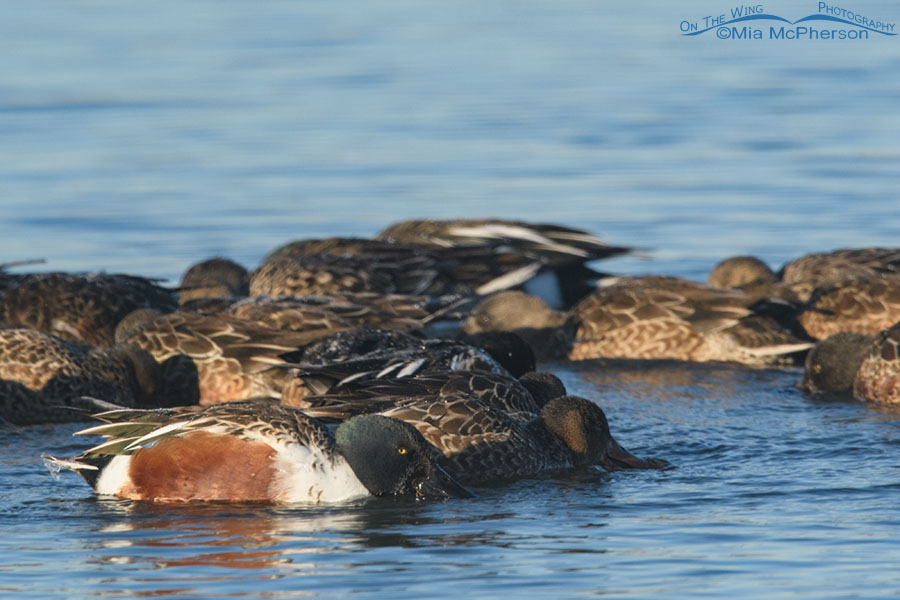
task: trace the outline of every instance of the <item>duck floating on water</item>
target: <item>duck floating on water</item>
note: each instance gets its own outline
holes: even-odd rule
[[[45,455],[49,467],[70,469],[83,477],[99,495],[156,502],[215,501],[290,503],[340,502],[367,496],[393,496],[406,495],[424,498],[468,498],[474,496],[434,463],[429,447],[420,434],[407,423],[379,415],[363,415],[343,422],[333,435],[324,425],[295,409],[267,401],[247,401],[200,407],[186,407],[164,410],[115,409],[93,415],[107,424],[80,431],[75,435],[103,435],[110,439],[68,460]]]

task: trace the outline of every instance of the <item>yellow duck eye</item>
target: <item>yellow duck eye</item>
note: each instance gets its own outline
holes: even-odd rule
[[[408,450],[406,447],[399,447],[398,449],[398,453],[402,455],[403,455],[407,454]]]

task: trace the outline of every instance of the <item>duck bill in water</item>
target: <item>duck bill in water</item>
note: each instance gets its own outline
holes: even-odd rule
[[[612,439],[606,455],[599,463],[602,467],[609,471],[614,471],[626,469],[661,469],[668,466],[668,462],[658,459],[642,459],[635,456]]]
[[[417,499],[425,499],[466,498],[472,498],[476,496],[460,484],[454,479],[443,469],[439,466],[435,464],[432,469],[429,478],[420,483],[416,488],[415,492]]]

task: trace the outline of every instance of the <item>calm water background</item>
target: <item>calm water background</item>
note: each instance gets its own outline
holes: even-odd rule
[[[423,3],[376,0],[363,7],[321,2],[36,2],[0,4],[0,260],[46,258],[43,269],[121,271],[174,280],[195,260],[221,253],[252,267],[273,247],[302,236],[371,235],[389,223],[409,217],[497,216],[583,225],[615,243],[646,247],[642,257],[612,260],[601,267],[620,273],[665,273],[701,279],[717,260],[735,253],[754,253],[776,267],[801,253],[852,246],[898,245],[900,168],[900,38],[874,35],[868,41],[752,41],[680,36],[679,22],[731,11],[724,2]],[[618,439],[636,453],[667,458],[678,468],[660,473],[579,472],[478,489],[478,500],[429,503],[382,501],[316,508],[208,506],[171,508],[94,499],[75,475],[54,481],[40,462],[39,453],[76,454],[90,441],[70,438],[77,426],[0,428],[0,595],[20,597],[498,597],[617,597],[865,598],[900,595],[900,425],[897,413],[849,402],[806,397],[793,388],[797,371],[600,362],[552,366],[573,392],[592,397],[606,409]],[[896,2],[867,2],[844,6],[872,18],[900,22]],[[766,10],[794,20],[815,12],[817,2],[785,2]]]

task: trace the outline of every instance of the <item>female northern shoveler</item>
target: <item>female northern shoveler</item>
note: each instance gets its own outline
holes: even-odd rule
[[[587,465],[600,465],[611,470],[622,468],[660,468],[666,465],[663,461],[639,459],[620,446],[611,434],[605,414],[596,404],[576,396],[564,396],[553,399],[544,406],[539,414],[524,422],[490,407],[472,396],[457,395],[398,406],[379,414],[402,420],[416,427],[426,440],[443,454],[441,464],[456,478],[465,484],[491,480],[527,477],[544,471],[564,469]]]
[[[16,276],[14,282],[0,290],[0,321],[8,326],[25,327],[49,333],[67,340],[77,340],[104,347],[114,345],[114,332],[119,321],[129,313],[140,308],[154,308],[164,312],[175,310],[178,306],[175,295],[170,291],[145,278],[126,275],[96,274],[40,273]]]
[[[86,420],[82,410],[91,406],[82,400],[82,396],[88,395],[127,406],[154,407],[164,405],[157,400],[163,397],[160,367],[147,352],[134,347],[95,348],[85,343],[63,340],[55,336],[29,329],[0,329],[0,420],[21,425]]]
[[[786,264],[778,277],[764,263],[752,257],[733,257],[718,264],[710,274],[709,284],[737,288],[759,297],[766,295],[794,302],[796,306],[796,321],[812,339],[821,340],[842,331],[874,335],[900,320],[900,249],[882,248],[863,248],[805,255]]]
[[[328,329],[302,332],[275,330],[253,322],[225,316],[209,315],[179,311],[152,318],[153,314],[144,315],[147,319],[134,324],[124,319],[116,333],[119,343],[136,345],[150,353],[163,365],[164,377],[173,382],[179,382],[184,386],[181,395],[187,400],[180,404],[208,404],[261,397],[279,398],[285,381],[290,378],[283,355],[297,352],[302,347],[332,331]]]
[[[471,394],[449,393],[434,397],[384,398],[388,406],[378,414],[404,421],[415,427],[441,456],[439,462],[457,480],[467,483],[532,476],[543,471],[598,464],[610,469],[625,468],[661,468],[667,464],[661,461],[639,459],[621,447],[611,435],[605,414],[596,404],[577,396],[561,396],[549,401],[537,414],[508,413]],[[310,408],[313,414],[340,417],[341,405]]]
[[[650,276],[619,278],[585,298],[573,311],[579,326],[570,356],[574,359],[602,357],[641,358],[668,358],[696,361],[733,361],[754,365],[763,365],[778,362],[786,355],[810,349],[812,344],[795,336],[769,317],[758,313],[751,307],[757,299],[736,290],[724,290],[679,278]]]
[[[871,279],[891,275],[900,275],[900,248],[858,248],[837,250],[832,252],[808,254],[787,263],[781,270],[781,279],[784,283],[789,284],[798,292],[802,300],[806,300],[814,289],[832,287],[852,280]]]
[[[181,304],[194,300],[227,297],[246,297],[249,293],[249,273],[244,267],[229,259],[219,257],[215,257],[194,264],[184,273],[179,288],[179,300]]]
[[[900,275],[894,274],[866,279],[855,279],[836,284],[831,287],[816,289],[797,319],[810,336],[820,340],[842,331],[874,335],[900,320]]]
[[[437,371],[411,377],[390,377],[374,379],[352,379],[338,383],[327,394],[305,398],[300,408],[309,415],[343,419],[356,415],[383,411],[395,406],[398,398],[405,398],[411,401],[428,397],[447,397],[462,394],[477,398],[490,407],[519,418],[529,419],[538,414],[544,405],[552,399],[566,394],[565,388],[560,379],[548,372],[530,372],[517,379],[507,375],[478,371]]]
[[[111,439],[69,460],[44,456],[50,466],[67,468],[79,474],[100,494],[129,499],[165,502],[178,501],[335,502],[371,495],[377,496],[411,494],[421,497],[469,497],[473,496],[434,463],[428,446],[413,426],[378,415],[365,415],[342,422],[333,436],[326,427],[297,410],[271,402],[257,401],[151,411],[113,410],[94,415],[107,423],[77,433],[106,436]]]
[[[509,331],[517,334],[533,349],[537,360],[543,361],[565,359],[570,351],[577,328],[577,323],[570,313],[553,309],[539,298],[517,290],[496,293],[478,303],[464,322],[463,331],[471,335],[487,332]]]
[[[853,386],[854,397],[868,402],[896,404],[900,402],[900,322],[876,335],[868,353],[863,359],[854,379]]]
[[[623,277],[599,288],[580,302],[567,314],[535,303],[532,298],[518,292],[503,292],[480,303],[466,323],[467,330],[498,328],[509,328],[525,337],[536,337],[546,342],[533,341],[531,345],[564,354],[574,360],[606,357],[613,358],[665,358],[696,361],[736,361],[748,364],[762,365],[781,360],[784,355],[808,349],[812,344],[797,338],[772,319],[756,313],[751,307],[753,300],[743,292],[714,288],[674,277]]]
[[[325,295],[333,293],[360,292],[391,293],[397,290],[388,276],[378,270],[368,261],[361,257],[323,253],[296,256],[287,254],[264,263],[251,274],[249,286],[251,295],[290,296]]]
[[[331,294],[327,296],[255,296],[240,300],[226,308],[226,313],[239,318],[253,320],[276,329],[302,330],[328,328],[335,329],[366,325],[410,332],[421,329],[427,324],[440,319],[446,314],[450,318],[457,318],[454,308],[467,301],[457,296],[431,297],[394,294],[363,293]]]

